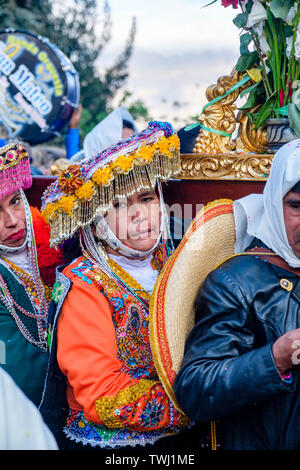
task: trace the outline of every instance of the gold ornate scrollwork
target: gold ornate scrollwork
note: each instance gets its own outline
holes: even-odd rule
[[[251,121],[249,117],[249,113],[246,111],[241,111],[237,117],[237,121],[240,125],[239,126],[239,133],[238,138],[236,142],[236,148],[245,150],[246,152],[265,153],[267,152],[267,133],[266,126],[260,127],[256,130]],[[253,113],[257,112],[260,106],[261,105],[253,107],[250,111]]]
[[[72,163],[70,160],[63,158],[59,158],[51,165],[50,170],[50,174],[54,176],[56,176],[60,175],[60,173],[69,167]]]
[[[259,155],[249,154],[245,155],[237,154],[222,154],[216,155],[200,154],[202,155],[182,154],[181,161],[182,170],[180,176],[181,179],[229,180],[266,180],[269,175],[273,157],[269,154],[263,155]]]
[[[244,84],[219,101],[207,107],[198,119],[203,126],[232,135],[236,129],[237,123],[235,114],[236,108],[235,102],[242,90],[250,85]],[[200,132],[196,139],[193,151],[195,153],[203,153],[214,154],[227,153],[233,151],[236,147],[236,143],[232,140],[230,136],[221,135],[201,128]],[[239,73],[235,71],[229,76],[223,76],[219,78],[216,85],[209,86],[206,91],[206,96],[209,102],[218,97],[222,96],[232,88],[243,76]]]

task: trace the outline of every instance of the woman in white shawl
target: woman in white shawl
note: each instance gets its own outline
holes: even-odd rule
[[[285,197],[289,192],[300,180],[300,140],[297,139],[283,146],[277,153],[273,161],[270,175],[266,183],[263,194],[252,194],[234,202],[234,212],[236,231],[236,236],[235,253],[243,252],[250,244],[254,237],[262,241],[264,244],[287,262],[289,266],[296,268],[300,268],[300,260],[295,254],[289,242],[285,222],[283,201]]]

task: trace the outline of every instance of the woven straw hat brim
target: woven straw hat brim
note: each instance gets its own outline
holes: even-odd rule
[[[175,397],[173,387],[176,376],[180,368],[184,353],[185,342],[194,324],[195,310],[195,301],[199,290],[208,274],[217,266],[234,254],[235,232],[233,212],[233,201],[228,199],[221,199],[207,204],[195,217],[176,250],[166,263],[156,282],[151,299],[149,319],[150,341],[154,362],[159,378],[163,385],[167,394],[176,407],[180,409]]]

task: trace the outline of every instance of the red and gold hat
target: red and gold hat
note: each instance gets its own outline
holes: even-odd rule
[[[0,148],[0,199],[20,189],[26,190],[28,188],[32,185],[32,178],[30,170],[30,157],[28,152],[22,144],[12,143]]]

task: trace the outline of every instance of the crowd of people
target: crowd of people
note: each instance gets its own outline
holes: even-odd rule
[[[70,164],[43,193],[40,210],[30,206],[24,192],[33,184],[29,150],[20,143],[10,143],[0,147],[0,384],[1,404],[0,449],[97,450],[105,454],[116,448],[119,454],[129,452],[193,452],[210,448],[206,424],[217,421],[221,448],[245,450],[294,450],[300,447],[298,430],[299,376],[297,349],[300,343],[299,313],[300,233],[300,140],[295,140],[283,146],[275,156],[263,194],[250,195],[234,202],[234,215],[236,235],[235,254],[210,273],[199,291],[196,303],[195,325],[187,339],[183,361],[174,385],[178,408],[168,395],[155,367],[149,337],[149,306],[156,281],[165,264],[173,255],[175,248],[163,194],[163,184],[180,173],[180,145],[186,133],[176,133],[169,122],[152,121],[140,133],[127,109],[119,108],[96,126],[85,138],[81,150],[78,129],[81,108],[72,117],[66,138],[67,157]]]

